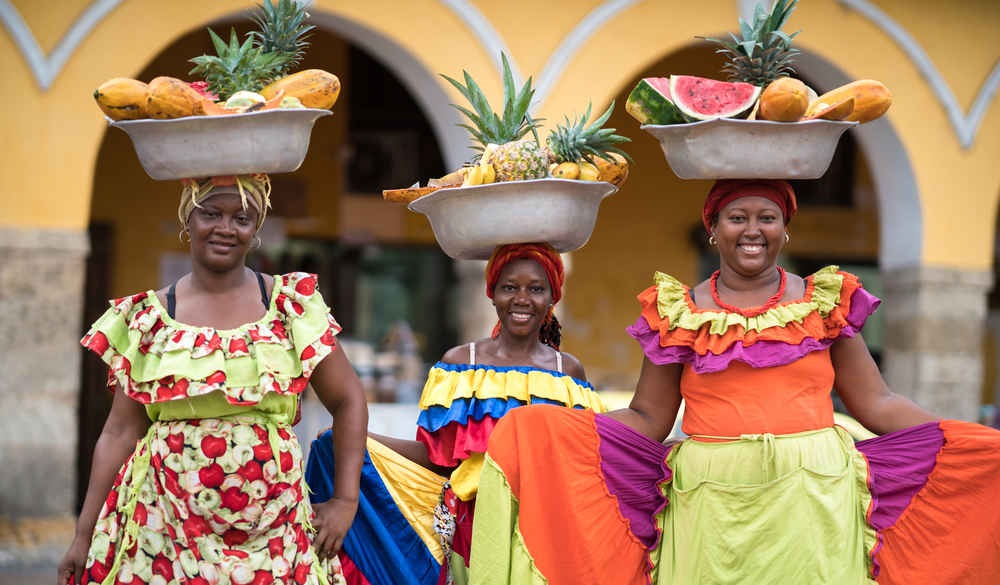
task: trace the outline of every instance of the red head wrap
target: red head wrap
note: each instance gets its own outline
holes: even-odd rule
[[[486,284],[486,294],[490,299],[494,299],[494,291],[503,268],[512,261],[520,259],[528,259],[536,261],[543,269],[549,282],[554,304],[560,300],[565,277],[563,264],[559,253],[549,245],[544,243],[530,243],[526,244],[509,244],[497,247],[489,259],[485,272]],[[558,322],[550,308],[540,336],[541,341],[558,349],[560,338]],[[492,336],[496,337],[499,333],[500,327],[499,321],[494,328]]]
[[[702,219],[706,230],[710,232],[716,215],[727,205],[736,199],[754,196],[761,197],[772,200],[781,210],[786,225],[797,210],[797,202],[793,188],[787,181],[766,179],[725,179],[716,181],[706,198],[702,213]]]

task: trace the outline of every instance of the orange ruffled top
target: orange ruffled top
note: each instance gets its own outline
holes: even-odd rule
[[[640,317],[627,331],[638,340],[649,360],[657,364],[682,363],[681,393],[686,403],[683,430],[690,435],[713,437],[738,437],[744,434],[788,434],[833,426],[833,409],[830,397],[835,377],[828,350],[836,340],[857,334],[881,301],[863,289],[857,277],[830,265],[805,278],[806,289],[802,299],[781,303],[752,318],[738,312],[699,309],[691,300],[690,289],[669,275],[656,272],[653,286],[637,295],[643,310]]]

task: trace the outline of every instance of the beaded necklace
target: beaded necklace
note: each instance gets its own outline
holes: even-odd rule
[[[777,268],[780,277],[779,286],[776,292],[767,299],[764,304],[758,307],[747,309],[742,309],[726,303],[720,297],[717,284],[721,271],[717,270],[710,276],[710,289],[712,297],[717,306],[727,311],[738,313],[746,317],[753,317],[761,315],[779,303],[783,297],[786,289],[787,281],[787,273],[779,265]]]

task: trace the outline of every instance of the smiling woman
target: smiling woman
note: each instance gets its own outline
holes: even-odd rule
[[[111,411],[96,447],[90,481],[74,541],[59,567],[59,585],[101,583],[214,583],[227,572],[235,583],[271,582],[277,579],[319,585],[342,581],[336,555],[356,512],[367,410],[359,379],[334,338],[341,330],[317,289],[316,276],[304,273],[265,276],[250,270],[244,263],[269,208],[270,181],[265,174],[185,181],[178,212],[181,239],[189,242],[193,270],[168,287],[114,300],[105,314],[93,324],[82,343],[108,364],[110,385],[116,391]],[[301,467],[301,451],[291,429],[297,417],[298,397],[308,383],[337,421],[334,443],[340,474],[328,502],[310,505]]]
[[[487,442],[496,423],[508,413],[528,404],[552,404],[569,408],[604,412],[604,406],[587,380],[583,367],[575,357],[560,350],[560,327],[552,308],[561,299],[564,271],[560,255],[547,244],[514,244],[497,247],[486,267],[486,295],[493,301],[498,319],[490,337],[450,349],[430,370],[421,398],[416,442],[370,434],[361,490],[362,505],[344,544],[345,559],[344,570],[349,582],[388,585],[397,583],[436,584],[441,576],[460,584],[467,583],[475,504]],[[328,497],[335,477],[328,431],[312,444],[306,476],[318,502]]]

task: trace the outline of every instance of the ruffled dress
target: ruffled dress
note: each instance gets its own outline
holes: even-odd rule
[[[879,303],[852,275],[828,267],[807,278],[804,298],[778,305],[757,316],[695,307],[688,289],[667,275],[657,273],[654,286],[639,295],[643,314],[628,330],[654,364],[683,364],[680,388],[686,405],[683,428],[690,438],[670,447],[655,442],[608,416],[539,407],[520,409],[502,420],[491,437],[479,486],[472,550],[471,578],[475,584],[638,585],[779,584],[783,585],[942,584],[983,585],[1000,581],[1000,431],[958,420],[928,423],[856,443],[834,421],[830,394],[835,377],[828,348],[837,340],[857,334]]]
[[[488,438],[499,419],[527,404],[555,405],[566,410],[574,409],[603,412],[603,404],[591,385],[563,373],[531,367],[507,367],[437,362],[430,370],[420,401],[417,437],[426,447],[432,463],[453,469],[445,478],[403,457],[371,438],[362,473],[361,492],[357,518],[345,539],[341,561],[349,585],[433,585],[440,582],[466,583],[476,494]],[[331,431],[326,431],[312,444],[306,473],[316,501],[324,501],[332,495],[334,472]]]
[[[311,507],[303,479],[301,450],[291,428],[296,414],[298,395],[304,390],[315,367],[333,350],[339,327],[316,288],[315,275],[294,273],[276,276],[268,312],[260,320],[229,330],[191,326],[172,320],[152,290],[112,301],[110,309],[94,323],[81,342],[109,365],[109,384],[145,406],[151,425],[117,475],[97,520],[82,583],[184,585],[281,583],[319,585],[343,583],[338,563],[320,564],[311,545]]]

